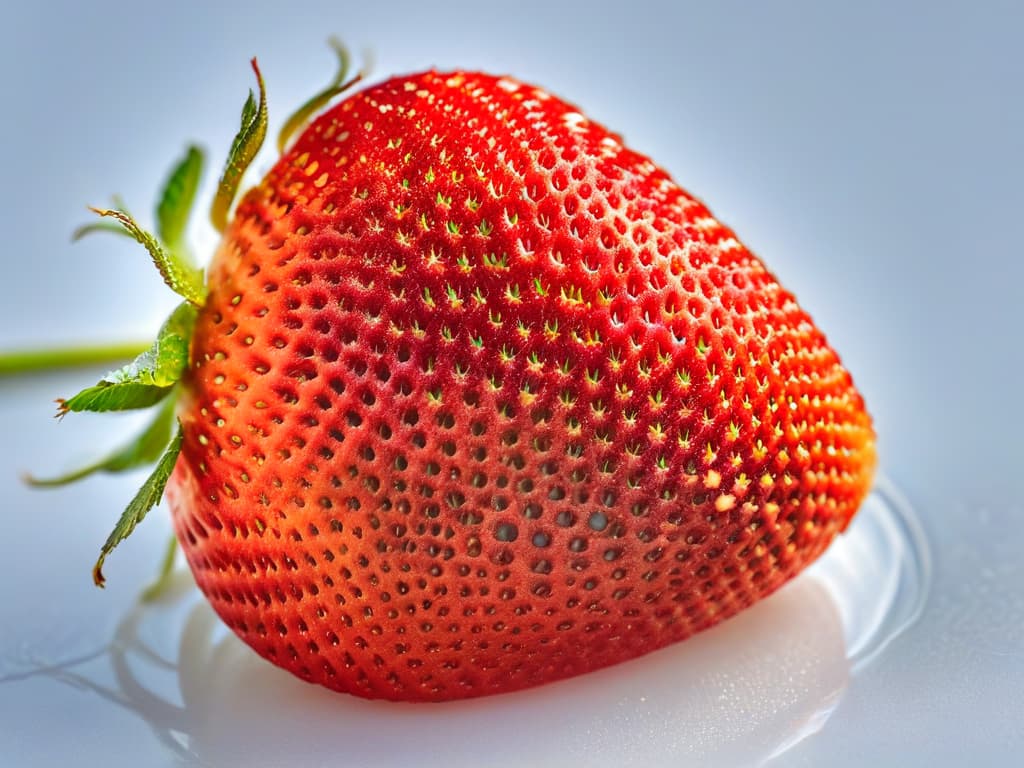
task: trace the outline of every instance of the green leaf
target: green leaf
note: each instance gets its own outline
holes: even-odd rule
[[[185,231],[199,184],[204,160],[202,151],[196,145],[190,145],[187,150],[185,157],[178,163],[165,183],[157,208],[157,233],[160,240],[171,250],[177,252],[188,253],[183,246]]]
[[[186,301],[176,308],[165,322],[152,346],[125,366],[108,374],[96,385],[85,389],[67,400],[59,401],[59,415],[84,411],[97,412],[143,408],[154,404],[166,396],[181,377],[188,363],[189,344],[197,310]]]
[[[128,505],[103,546],[93,570],[94,583],[102,588],[106,582],[102,570],[106,556],[122,541],[130,535],[145,516],[161,499],[168,479],[173,470],[183,442],[183,433],[180,423],[176,434],[164,452],[154,470]]]
[[[243,175],[262,145],[266,134],[268,121],[265,84],[255,58],[250,61],[257,78],[259,93],[258,106],[251,90],[243,107],[240,128],[233,141],[210,212],[211,222],[218,231],[223,231],[227,223],[228,214]]]
[[[124,210],[91,208],[99,216],[112,218],[134,239],[145,247],[165,282],[170,288],[194,305],[201,306],[205,298],[205,289],[203,272],[190,263],[182,254],[169,250],[162,245],[155,236],[140,227],[132,216]]]
[[[101,459],[60,476],[51,478],[37,478],[30,475],[25,477],[25,482],[34,487],[55,487],[67,485],[97,472],[119,473],[156,462],[171,438],[174,421],[174,399],[168,399],[158,412],[156,416],[142,432],[120,447]]]
[[[345,80],[350,64],[350,54],[346,47],[336,37],[331,37],[327,42],[334,50],[337,56],[339,65],[336,76],[327,87],[312,97],[296,110],[285,122],[280,131],[277,144],[280,152],[284,153],[289,138],[306,124],[310,116],[324,106],[335,96],[355,85],[363,76],[363,72],[359,72],[351,80]]]

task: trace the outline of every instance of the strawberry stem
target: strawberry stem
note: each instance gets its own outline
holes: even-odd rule
[[[70,347],[0,351],[0,377],[68,368],[118,363],[130,360],[148,349],[153,342],[142,342],[131,341],[102,345],[85,345]]]

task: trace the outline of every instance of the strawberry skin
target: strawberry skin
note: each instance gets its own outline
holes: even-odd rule
[[[708,628],[772,592],[814,560],[847,524],[867,492],[875,466],[874,435],[860,395],[821,332],[755,256],[662,170],[573,107],[535,87],[483,74],[429,72],[390,80],[351,96],[316,119],[239,206],[209,273],[209,295],[197,321],[179,414],[185,432],[182,451],[167,488],[175,527],[198,584],[224,621],[260,654],[305,679],[364,697],[443,701],[520,689],[625,661]]]

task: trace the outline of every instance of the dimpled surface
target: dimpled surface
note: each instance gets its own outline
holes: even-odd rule
[[[175,525],[198,583],[224,621],[260,654],[306,679],[366,697],[437,701],[508,691],[580,673],[641,655],[715,624],[775,590],[818,556],[849,520],[867,491],[874,465],[873,430],[849,375],[806,314],[734,235],[654,164],[562,101],[530,86],[481,74],[431,72],[394,79],[351,96],[319,117],[240,205],[210,270],[210,296],[197,324],[183,403],[184,447],[168,488]]]

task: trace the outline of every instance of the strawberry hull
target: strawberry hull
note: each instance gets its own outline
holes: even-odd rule
[[[305,679],[362,696],[410,700],[443,700],[510,691],[608,666],[688,637],[768,595],[814,560],[851,518],[869,488],[875,460],[873,427],[849,375],[807,314],[733,234],[651,162],[565,103],[533,87],[489,75],[425,73],[389,81],[356,94],[319,117],[240,205],[209,272],[209,294],[196,324],[182,402],[183,448],[167,489],[176,530],[200,587],[224,621],[259,653]]]

